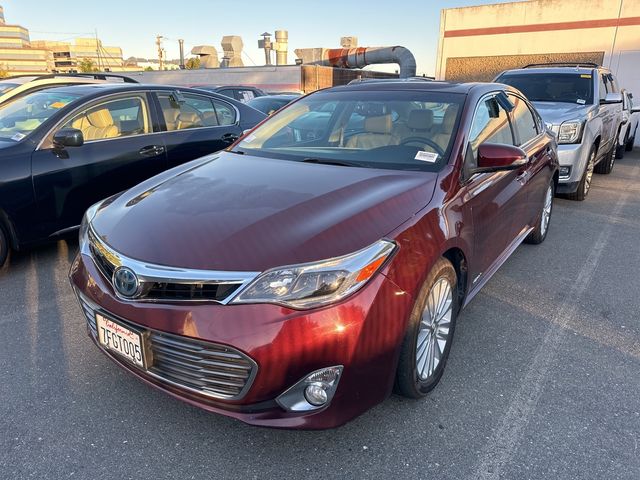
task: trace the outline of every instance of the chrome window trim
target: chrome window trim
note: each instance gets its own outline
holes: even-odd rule
[[[136,135],[138,137],[162,134],[169,134],[188,131],[196,131],[204,129],[219,128],[226,128],[240,125],[240,110],[234,105],[224,100],[216,98],[215,99],[198,93],[186,92],[190,94],[203,96],[212,100],[219,101],[233,108],[236,114],[236,119],[235,123],[228,125],[223,125],[198,127],[180,130],[163,130]],[[35,151],[52,149],[53,145],[44,145],[47,140],[51,142],[50,138],[57,129],[75,114],[85,108],[89,108],[86,103],[77,107],[70,113],[48,130],[36,147]],[[93,100],[97,101],[101,100],[133,93],[138,93],[145,94],[150,93],[159,94],[157,93],[171,92],[171,90],[158,90],[153,89],[149,90],[135,90],[124,92],[115,92]],[[90,144],[100,142],[111,141],[129,138],[135,135],[127,136],[92,140],[84,142],[84,144]],[[148,114],[152,116],[150,109]],[[95,104],[89,103],[92,107]]]
[[[235,112],[235,121],[233,124],[212,126],[198,127],[180,130],[168,130],[162,131],[159,133],[170,133],[203,129],[204,128],[218,128],[235,126],[239,126],[240,122],[240,111],[235,105],[217,97],[213,98],[205,94],[200,93],[196,93],[189,91],[182,91],[179,89],[174,89],[180,91],[184,94],[199,96],[207,98],[212,101],[219,101],[232,108]],[[149,91],[156,94],[169,92],[169,95],[172,91],[170,90],[153,90]],[[163,116],[161,104],[159,114]],[[225,96],[216,92],[209,92],[222,96]],[[165,127],[166,129],[166,122]]]
[[[142,261],[128,257],[124,255],[107,245],[104,240],[98,236],[90,224],[87,232],[100,244],[94,246],[104,252],[115,267],[128,267],[135,273],[141,283],[171,283],[188,285],[193,284],[241,284],[229,296],[220,301],[205,299],[171,300],[141,297],[137,298],[129,298],[121,296],[114,287],[114,292],[119,299],[126,301],[161,303],[181,303],[194,302],[205,303],[209,302],[225,305],[258,276],[262,272],[204,270],[162,265]],[[112,285],[113,279],[107,278],[97,264],[95,259],[89,248],[90,241],[87,239],[81,243],[81,253],[91,258],[94,264],[105,279]]]
[[[125,97],[134,94],[140,94],[139,97],[146,97],[147,90],[131,90],[131,91],[111,93],[94,99],[78,106],[60,120],[52,127],[48,131],[43,137],[36,147],[35,151],[48,150],[52,148],[52,136],[58,128],[66,122],[73,118],[76,114],[84,109],[92,108],[94,106],[111,101],[112,97]],[[134,135],[122,137],[117,137],[106,139],[91,140],[83,143],[88,144],[101,141],[123,139],[135,136]],[[149,102],[144,98],[144,102],[146,102],[147,111],[149,116],[150,126],[153,127]],[[149,135],[158,132],[149,132],[138,136]]]
[[[532,106],[525,97],[514,93],[505,91],[508,96],[513,96],[523,101],[525,105],[531,114],[535,122],[538,131],[537,135],[533,137],[526,142],[519,145],[514,145],[526,151],[527,147],[528,147],[541,139],[545,131],[545,130],[541,124],[541,119],[539,115],[535,109],[532,109]],[[517,127],[515,126],[515,122],[512,123],[517,132]],[[507,113],[511,116],[511,111]],[[518,140],[520,140],[519,135],[518,131]]]

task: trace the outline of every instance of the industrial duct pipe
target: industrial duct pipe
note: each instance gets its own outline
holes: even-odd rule
[[[400,78],[406,78],[416,76],[416,62],[414,56],[407,48],[400,46],[393,46],[391,47],[368,47],[325,49],[297,49],[296,53],[301,60],[306,64],[313,64],[346,68],[361,68],[368,65],[376,64],[395,63],[399,65],[400,69]]]

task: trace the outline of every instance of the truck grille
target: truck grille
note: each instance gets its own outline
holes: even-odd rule
[[[144,372],[161,381],[192,392],[218,399],[233,400],[241,399],[249,389],[257,372],[257,365],[252,359],[235,349],[217,344],[195,340],[190,338],[147,329],[150,333],[149,342],[151,347],[153,362],[149,369]],[[90,334],[97,340],[97,330],[95,316],[97,308],[80,293],[76,292],[80,304],[85,315]],[[118,321],[133,328],[144,328],[118,318]],[[131,368],[141,369],[131,364]]]

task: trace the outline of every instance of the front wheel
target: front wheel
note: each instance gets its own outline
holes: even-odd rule
[[[624,140],[623,144],[616,147],[615,153],[615,157],[616,159],[620,159],[624,158],[625,153],[627,144],[629,140],[629,136],[630,134],[629,129],[627,129]]]
[[[575,192],[568,194],[568,198],[571,200],[584,201],[586,198],[590,189],[591,184],[594,170],[595,166],[596,152],[595,146],[593,146],[590,152],[585,169],[582,176],[577,188]]]
[[[451,346],[459,306],[456,270],[446,258],[440,258],[430,272],[421,289],[414,306],[402,346],[396,377],[396,386],[399,393],[409,398],[421,398],[434,388],[442,376]]]
[[[613,169],[616,157],[616,152],[617,148],[615,143],[608,153],[606,157],[599,163],[595,167],[594,171],[599,174],[610,174]]]
[[[555,188],[555,184],[552,180],[547,188],[544,199],[543,204],[534,228],[530,234],[526,237],[525,242],[531,244],[541,244],[546,238],[550,221],[553,208],[553,201]]]

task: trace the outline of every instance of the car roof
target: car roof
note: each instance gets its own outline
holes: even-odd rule
[[[555,66],[549,67],[542,66],[538,67],[534,67],[514,69],[510,69],[501,73],[518,74],[516,75],[523,74],[523,75],[530,74],[564,74],[570,73],[581,74],[591,74],[596,69],[608,72],[609,70],[602,67],[568,66]]]
[[[201,94],[206,93],[211,94],[215,92],[201,90],[191,87],[153,84],[113,83],[103,82],[101,83],[95,83],[61,86],[58,87],[54,86],[50,87],[55,89],[60,92],[71,93],[83,96],[100,93],[107,91],[111,91],[116,92],[120,91],[157,90],[165,90],[172,91],[177,89],[182,90],[193,91]]]
[[[485,90],[506,89],[505,85],[493,83],[483,83],[477,82],[463,83],[459,83],[440,81],[423,81],[419,82],[415,81],[404,81],[400,79],[396,79],[382,82],[360,82],[342,86],[334,87],[324,90],[325,92],[354,91],[396,91],[400,90],[407,91],[417,91],[447,93],[460,94],[468,94],[474,90]]]
[[[267,94],[267,95],[256,97],[250,100],[250,101],[259,100],[264,101],[272,99],[275,100],[281,100],[288,101],[296,99],[300,97],[302,95],[290,94]]]

